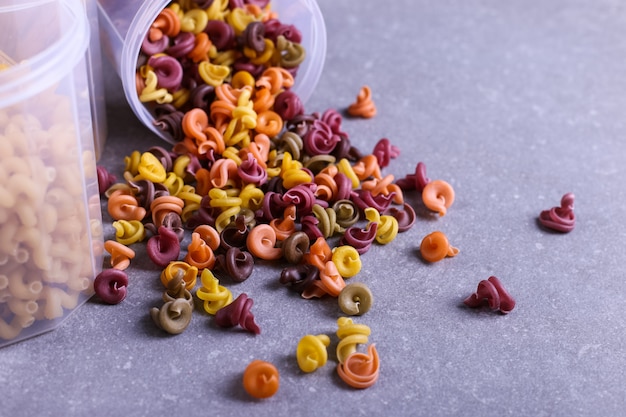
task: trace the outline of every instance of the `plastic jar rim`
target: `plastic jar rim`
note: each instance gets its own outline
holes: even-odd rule
[[[52,3],[59,3],[72,19],[72,24],[67,26],[59,38],[43,51],[0,72],[0,108],[7,107],[36,95],[60,80],[74,69],[77,64],[85,55],[89,42],[90,33],[89,24],[81,1],[71,0],[30,0],[17,5],[5,6],[0,6],[0,13],[8,13]]]

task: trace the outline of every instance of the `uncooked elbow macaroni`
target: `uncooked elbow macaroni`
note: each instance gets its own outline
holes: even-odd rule
[[[0,343],[45,330],[92,294],[96,262],[103,250],[102,245],[97,243],[102,237],[95,159],[90,152],[81,153],[80,141],[72,120],[72,113],[63,98],[55,96],[58,102],[48,108],[55,109],[46,115],[37,116],[20,113],[21,109],[0,109]]]

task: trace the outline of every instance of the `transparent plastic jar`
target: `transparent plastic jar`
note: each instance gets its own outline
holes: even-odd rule
[[[171,0],[99,0],[99,20],[102,30],[102,42],[105,54],[111,60],[121,79],[126,98],[132,109],[145,126],[172,144],[174,140],[153,126],[153,117],[143,103],[140,102],[136,90],[136,67],[141,45],[151,25],[161,11],[169,4]],[[277,12],[281,22],[295,25],[302,33],[302,44],[307,54],[304,62],[300,65],[293,89],[304,102],[311,96],[321,75],[326,53],[326,32],[323,17],[315,0],[271,0],[271,9]]]
[[[93,294],[93,280],[101,268],[103,254],[101,209],[98,191],[90,97],[89,76],[86,61],[90,29],[82,0],[0,0],[0,347],[53,329]]]

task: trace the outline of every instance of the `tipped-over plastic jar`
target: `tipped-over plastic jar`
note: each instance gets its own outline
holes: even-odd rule
[[[0,0],[0,347],[52,329],[93,294],[93,280],[101,268],[103,251],[101,210],[98,190],[86,55],[90,30],[82,0]]]
[[[151,25],[163,9],[168,6],[171,0],[99,0],[99,20],[101,27],[103,48],[106,56],[111,60],[121,79],[126,98],[132,109],[145,126],[170,143],[174,143],[173,139],[153,125],[154,117],[139,99],[136,88],[136,77],[137,63],[141,47]],[[326,32],[323,17],[315,0],[271,0],[270,8],[277,13],[280,21],[286,24],[291,24],[298,28],[302,34],[302,45],[306,52],[306,58],[299,68],[293,89],[304,103],[312,94],[321,75],[326,53]]]

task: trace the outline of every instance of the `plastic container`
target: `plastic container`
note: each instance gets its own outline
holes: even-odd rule
[[[101,269],[103,252],[101,210],[98,189],[86,57],[90,29],[82,0],[0,0],[0,347],[52,329],[93,294],[93,279]]]
[[[105,55],[111,60],[121,79],[125,95],[133,111],[144,124],[162,138],[172,143],[172,139],[154,127],[153,117],[137,96],[135,80],[137,61],[142,43],[153,21],[164,8],[169,4],[170,0],[99,0],[99,20],[101,27],[101,38]],[[281,22],[295,25],[302,33],[302,44],[307,54],[305,60],[300,66],[293,89],[304,102],[311,96],[322,72],[326,53],[326,32],[323,17],[315,0],[272,0],[270,4],[272,10],[276,11]]]
[[[105,146],[108,129],[106,115],[106,102],[102,69],[101,42],[100,43],[98,16],[98,8],[96,0],[83,0],[87,14],[90,28],[90,40],[87,52],[87,60],[90,94],[91,99],[90,102],[94,135],[94,146],[97,160],[99,159]]]

